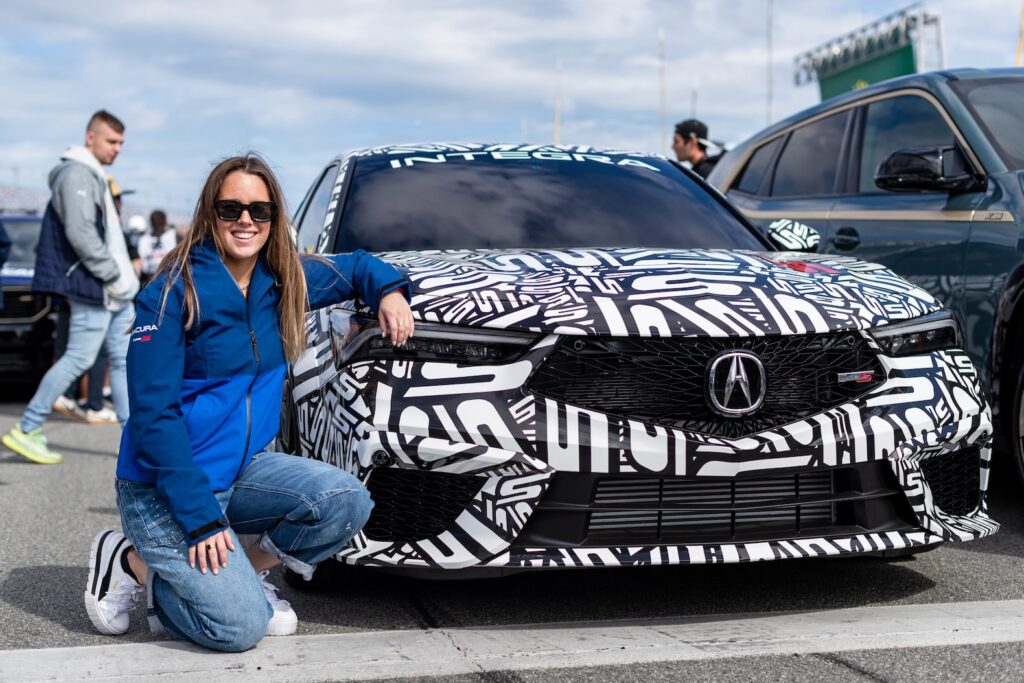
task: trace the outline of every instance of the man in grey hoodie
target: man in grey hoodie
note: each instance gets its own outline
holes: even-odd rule
[[[44,217],[37,252],[33,290],[63,295],[72,310],[66,352],[45,375],[18,424],[2,437],[2,443],[16,453],[36,463],[55,464],[62,461],[62,456],[48,448],[42,428],[55,400],[93,363],[104,341],[109,355],[111,388],[116,411],[122,426],[128,417],[126,370],[127,334],[134,319],[133,299],[138,290],[138,281],[128,255],[124,237],[103,166],[111,165],[118,155],[124,140],[124,124],[110,113],[100,110],[92,116],[87,127],[84,146],[72,146],[61,156],[61,162],[51,171],[49,179],[52,195]]]

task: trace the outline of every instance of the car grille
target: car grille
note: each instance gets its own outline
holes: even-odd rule
[[[968,449],[931,457],[920,462],[921,469],[931,491],[934,504],[944,512],[954,515],[966,515],[978,508],[980,497],[980,452],[978,447]]]
[[[718,532],[732,536],[769,529],[798,533],[803,528],[831,525],[835,519],[835,505],[828,501],[832,493],[832,473],[823,471],[783,477],[725,482],[661,479],[599,479],[588,529],[590,536],[627,531],[662,536],[684,535],[696,532]],[[787,503],[812,500],[823,497],[824,502]],[[697,508],[675,510],[676,506]],[[599,509],[607,507],[627,509]],[[648,505],[655,509],[642,509]]]
[[[528,381],[529,391],[582,408],[709,435],[737,437],[796,421],[859,396],[884,379],[875,353],[859,333],[753,337],[749,338],[638,338],[564,337]],[[764,403],[756,412],[740,417],[725,417],[711,410],[705,395],[708,362],[721,352],[738,348],[755,353],[763,362],[768,380]],[[872,379],[866,383],[838,382],[838,373],[873,372]]]
[[[27,322],[32,322],[47,314],[50,308],[50,297],[43,294],[34,293],[27,287],[4,287],[3,292],[3,310],[0,310],[0,320]]]
[[[558,473],[516,544],[523,546],[651,545],[660,544],[741,542],[912,529],[917,523],[886,462],[856,466],[731,479],[691,479]]]
[[[374,470],[366,484],[375,505],[363,530],[368,539],[391,542],[408,542],[436,536],[449,528],[459,514],[463,511],[485,482],[482,477],[404,469],[384,468]]]

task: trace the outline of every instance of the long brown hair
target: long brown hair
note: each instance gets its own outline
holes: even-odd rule
[[[215,166],[206,181],[195,208],[191,228],[184,239],[166,255],[157,273],[167,272],[161,307],[161,317],[173,284],[180,276],[185,288],[183,310],[185,329],[189,329],[200,316],[200,307],[189,259],[192,248],[207,239],[212,239],[223,260],[224,249],[216,227],[215,203],[225,178],[236,171],[260,177],[267,186],[270,200],[276,203],[278,210],[271,223],[267,242],[263,249],[266,260],[280,287],[279,314],[279,327],[286,357],[293,362],[305,347],[304,321],[307,310],[307,293],[305,279],[298,252],[290,232],[283,191],[266,161],[258,154],[251,152],[244,155],[227,158]]]

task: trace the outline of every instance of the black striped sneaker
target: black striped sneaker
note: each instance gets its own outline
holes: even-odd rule
[[[131,544],[122,533],[112,530],[103,530],[94,538],[90,553],[90,570],[84,595],[85,607],[92,623],[99,632],[110,635],[119,635],[128,631],[129,621],[128,611],[134,608],[144,590],[121,566],[121,556],[131,548]]]

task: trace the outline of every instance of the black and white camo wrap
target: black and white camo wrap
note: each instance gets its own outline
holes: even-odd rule
[[[982,490],[986,489],[992,425],[974,367],[963,351],[951,350],[906,357],[878,356],[886,378],[862,397],[798,422],[734,439],[697,434],[600,413],[529,394],[523,385],[561,335],[736,337],[854,331],[878,349],[866,329],[938,311],[934,298],[878,265],[832,256],[634,249],[521,252],[445,251],[383,254],[384,258],[405,270],[414,286],[413,308],[418,320],[477,328],[531,330],[539,335],[529,351],[511,363],[479,366],[437,362],[365,361],[337,366],[332,349],[332,318],[346,321],[355,309],[344,306],[312,312],[307,321],[308,350],[291,368],[291,395],[297,427],[296,450],[364,476],[371,470],[373,454],[382,451],[392,456],[396,467],[480,476],[483,488],[447,531],[434,537],[397,545],[357,536],[338,556],[348,563],[412,567],[532,567],[735,562],[909,548],[984,537],[999,528],[987,515],[983,494],[979,508],[964,517],[945,514],[934,505],[919,462],[936,455],[973,446],[981,447]],[[509,550],[536,507],[554,472],[629,473],[698,478],[798,468],[824,468],[887,460],[920,522],[919,531],[739,544]]]
[[[815,253],[820,245],[820,235],[816,229],[801,223],[787,219],[779,219],[771,223],[768,227],[768,236],[774,244],[786,250]]]

